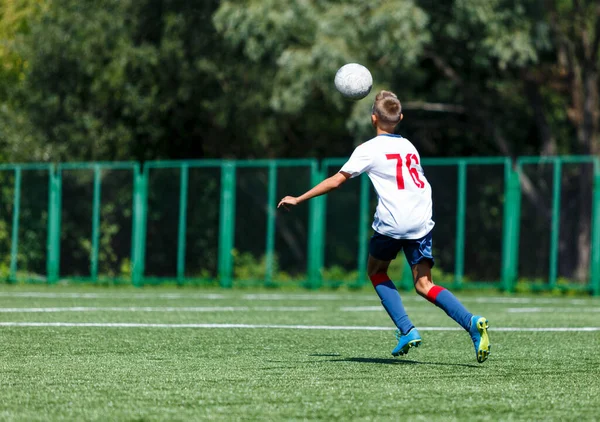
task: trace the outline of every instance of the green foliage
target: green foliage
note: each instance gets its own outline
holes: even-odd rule
[[[263,69],[260,78],[268,75],[270,84],[260,91],[260,95],[268,101],[265,112],[281,115],[279,119],[291,121],[294,129],[312,140],[309,152],[331,149],[330,135],[344,130],[339,112],[346,114],[354,108],[364,109],[365,102],[346,103],[334,89],[332,82],[335,71],[346,62],[361,62],[370,68],[376,80],[384,80],[415,65],[418,57],[428,39],[426,30],[427,16],[412,2],[404,2],[400,5],[392,5],[381,0],[367,4],[359,1],[341,3],[332,1],[310,3],[297,1],[289,5],[274,1],[256,1],[248,3],[224,2],[214,16],[215,26],[235,52],[241,53],[249,61],[245,76],[252,76],[254,66]],[[361,118],[347,123],[355,130],[354,136],[358,139],[366,133],[369,123],[364,114]],[[301,116],[308,125],[298,126],[295,121]]]
[[[250,282],[256,285],[263,285],[266,273],[266,255],[256,258],[252,253],[246,252],[240,252],[234,249],[234,281],[245,282]],[[297,285],[299,281],[305,278],[305,274],[291,274],[279,268],[279,260],[276,254],[273,258],[272,281],[277,285]]]
[[[495,0],[483,2],[475,0],[459,0],[455,2],[454,11],[455,21],[450,24],[448,29],[449,33],[461,36],[471,29],[478,28],[477,37],[481,37],[477,46],[477,53],[484,60],[482,64],[492,65],[491,60],[496,62],[500,69],[525,67],[537,63],[541,53],[551,48],[549,30],[549,25],[539,20],[542,9],[538,2],[533,1]]]
[[[264,255],[258,259],[254,257],[251,253],[246,252],[240,253],[236,250],[231,253],[234,257],[234,278],[241,280],[263,280],[266,272],[265,259]]]
[[[0,103],[10,97],[12,87],[25,79],[25,73],[29,64],[18,52],[16,46],[20,38],[29,34],[30,28],[36,24],[40,14],[47,9],[49,1],[45,0],[4,0],[0,5]]]
[[[598,116],[598,51],[593,51],[598,19],[595,2],[508,0],[338,1],[214,0],[187,2],[168,0],[103,0],[82,3],[78,0],[5,0],[0,3],[0,158],[7,161],[146,160],[168,158],[224,158],[348,156],[353,145],[372,137],[369,115],[372,98],[382,88],[397,91],[404,105],[405,118],[397,130],[413,141],[424,156],[519,155],[545,153],[598,153],[598,127],[589,116]],[[119,274],[126,242],[124,216],[130,191],[117,188],[103,210],[101,270],[110,274]],[[344,101],[332,84],[335,71],[345,62],[360,62],[371,69],[375,82],[371,95],[361,102]],[[44,240],[40,234],[46,221],[39,198],[24,214],[22,242],[20,262],[32,268],[43,268]],[[193,270],[214,272],[217,230],[198,215],[190,217],[191,250],[200,255]],[[496,232],[499,224],[497,201],[502,195],[503,184],[494,182],[468,210],[482,216],[479,224],[488,233]],[[84,272],[91,245],[87,233],[66,221],[69,236],[63,240],[73,253],[78,272]],[[193,190],[197,197],[212,203],[219,188],[214,176]],[[589,205],[568,191],[564,200],[578,205],[578,221],[589,221]],[[347,249],[339,248],[334,255],[341,263],[330,275],[350,267]],[[0,247],[8,249],[8,223],[0,224]],[[84,207],[65,211],[76,220],[87,218]],[[219,208],[211,203],[203,210],[213,223]],[[583,223],[571,229],[583,236],[591,230]],[[154,222],[165,218],[169,210],[155,211]],[[495,262],[494,252],[486,252],[480,261]],[[582,185],[584,173],[573,177],[569,184]],[[40,199],[44,194],[39,187],[33,190]],[[582,251],[581,268],[588,254]]]
[[[351,270],[349,271],[341,266],[337,265],[332,265],[334,266],[323,268],[321,273],[322,279],[325,283],[326,282],[330,281],[339,283],[340,285],[344,284],[348,284],[365,282],[368,280],[358,280],[358,272],[355,270]]]
[[[204,76],[198,59],[200,50],[208,40],[201,37],[202,19],[210,18],[210,3],[206,3],[204,13],[195,14],[175,4],[165,8],[162,15],[152,12],[148,2],[105,0],[84,5],[74,0],[56,0],[42,15],[39,24],[32,27],[28,36],[19,46],[19,52],[29,63],[25,76],[15,95],[19,110],[27,116],[25,126],[31,125],[39,131],[32,150],[25,150],[19,139],[7,132],[4,139],[13,150],[12,159],[63,160],[142,159],[174,155],[183,144],[188,152],[199,149],[181,141],[192,134],[187,130],[191,122],[198,122],[197,110],[202,99],[198,94],[212,81]],[[7,112],[5,116],[7,126],[20,114]]]
[[[233,252],[234,260],[234,283],[237,281],[259,285],[264,283],[266,271],[266,258],[264,255],[258,258],[248,252],[240,252],[236,250]],[[337,288],[343,286],[370,285],[368,281],[359,279],[357,270],[353,269],[349,270],[339,265],[332,265],[321,270],[321,278],[324,286],[331,288]],[[301,273],[293,275],[279,268],[279,259],[275,254],[273,262],[273,275],[272,280],[275,284],[280,286],[293,285],[298,285],[298,282],[306,278],[306,274]],[[403,271],[406,264],[404,260],[398,259],[393,262],[388,273],[391,279],[400,285],[404,275]],[[443,284],[450,284],[454,282],[454,275],[443,271],[438,267],[432,268],[432,277],[435,282]]]
[[[200,4],[170,1],[103,0],[84,5],[75,0],[6,0],[0,8],[0,95],[0,139],[10,160],[94,160],[215,157],[348,155],[352,142],[362,141],[372,135],[368,115],[372,95],[381,88],[393,88],[406,103],[406,118],[400,130],[429,155],[533,153],[538,149],[543,134],[536,133],[538,121],[523,78],[543,87],[543,112],[554,133],[574,135],[564,109],[569,99],[560,83],[540,84],[544,78],[559,82],[555,70],[564,64],[556,53],[559,41],[572,33],[572,44],[582,35],[569,29],[572,22],[582,20],[584,29],[593,32],[593,14],[587,5],[579,12],[569,1],[550,2],[558,13],[576,17],[557,20],[553,31],[552,11],[536,0],[456,0],[441,4],[437,1],[318,1],[207,1]],[[369,66],[376,82],[371,97],[364,101],[346,103],[332,86],[333,75],[338,67],[353,60]],[[465,113],[430,113],[418,105],[429,102],[463,106]],[[556,135],[562,152],[573,152],[574,143]],[[508,145],[501,145],[498,135],[510,140]]]

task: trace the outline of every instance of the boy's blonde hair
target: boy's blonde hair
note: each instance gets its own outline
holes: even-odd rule
[[[402,109],[401,104],[397,97],[393,92],[382,90],[376,95],[372,110],[372,114],[376,114],[380,122],[386,125],[395,125],[399,123],[401,119]]]

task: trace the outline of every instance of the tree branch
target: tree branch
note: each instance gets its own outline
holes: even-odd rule
[[[444,75],[462,87],[465,85],[463,80],[457,72],[442,58],[438,55],[431,51],[427,51],[423,54],[428,58],[431,59],[437,68],[442,71]]]
[[[460,105],[439,103],[431,103],[419,101],[414,101],[412,102],[407,102],[402,104],[402,109],[413,110],[435,111],[437,112],[460,113],[465,113],[466,111],[465,107]]]
[[[543,199],[531,181],[531,180],[522,170],[519,174],[523,194],[536,209],[549,221],[551,220],[551,212],[548,208],[543,205]]]
[[[590,59],[592,65],[597,66],[598,57],[600,46],[600,3],[596,7],[596,20],[594,28],[594,38],[592,42],[591,52]]]
[[[296,260],[301,261],[305,260],[305,253],[299,245],[299,241],[293,232],[280,218],[276,218],[275,221],[277,227],[278,233],[289,247],[291,252]],[[242,192],[247,193],[254,206],[262,208],[267,215],[270,212],[268,203],[255,195],[255,190],[243,182],[238,185]],[[261,175],[259,178],[262,185],[267,186],[268,182],[265,176]],[[246,180],[242,178],[241,181]],[[302,228],[298,231],[301,232]]]
[[[529,177],[524,172],[520,172],[519,175],[524,196],[538,211],[542,215],[549,220],[551,217],[551,213],[549,209],[543,205],[544,203],[540,194],[537,190]],[[491,132],[493,138],[500,151],[505,155],[514,157],[510,150],[509,144],[499,128],[491,121],[487,119],[486,124],[487,129]]]

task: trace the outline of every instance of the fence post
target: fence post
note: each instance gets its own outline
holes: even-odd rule
[[[147,187],[148,173],[147,168],[142,171],[137,167],[134,171],[133,217],[132,244],[132,250],[131,254],[132,260],[132,281],[134,286],[141,286],[143,282],[145,263],[145,249],[147,202]]]
[[[183,164],[180,170],[180,192],[179,211],[178,234],[177,261],[177,280],[178,284],[182,284],[185,278],[185,265],[186,243],[187,217],[187,204],[189,171],[188,164]]]
[[[90,261],[91,263],[91,277],[95,282],[98,278],[98,268],[100,225],[101,188],[101,169],[97,164],[94,167],[93,204],[92,229],[92,244]]]
[[[324,233],[325,211],[326,207],[325,196],[320,196],[311,200],[309,204],[309,231],[308,246],[307,283],[306,287],[311,288],[317,288],[321,285],[324,249]],[[319,162],[314,162],[311,168],[311,185],[314,186],[325,178],[325,173],[324,169],[319,169]]]
[[[61,181],[62,181],[60,168],[55,169],[53,166],[49,173],[49,188],[48,223],[47,252],[47,279],[48,283],[54,283],[59,279],[60,256],[60,236],[61,214]]]
[[[558,261],[559,243],[560,221],[560,209],[561,183],[562,161],[558,157],[554,162],[553,172],[552,207],[550,242],[549,259],[549,287],[553,289],[556,285],[558,276]]]
[[[14,195],[13,202],[13,218],[12,227],[11,246],[10,265],[9,282],[15,282],[17,278],[18,245],[19,220],[20,208],[21,186],[21,168],[17,167],[15,170]]]
[[[511,255],[510,251],[511,245],[509,237],[511,234],[512,226],[514,223],[512,217],[513,198],[512,179],[512,172],[511,163],[508,158],[504,165],[504,193],[502,237],[502,247],[501,280],[502,290],[506,291],[510,291],[510,277]]]
[[[232,287],[233,281],[233,257],[235,226],[236,176],[236,169],[235,162],[231,161],[226,161],[222,163],[221,186],[220,214],[219,248],[219,273],[220,285],[227,288]]]
[[[362,286],[366,283],[367,277],[368,242],[369,224],[370,220],[369,216],[370,188],[370,182],[366,173],[360,176],[360,194],[358,240],[358,279],[356,283],[358,287]]]
[[[266,236],[265,259],[265,285],[272,285],[274,269],[274,259],[276,211],[277,201],[276,195],[277,183],[277,168],[276,163],[273,159],[269,164],[268,179],[268,194],[266,210],[267,210]]]
[[[458,166],[458,184],[457,189],[458,195],[457,202],[456,225],[456,238],[455,273],[455,286],[458,290],[462,287],[464,271],[465,239],[466,198],[467,180],[467,168],[466,161],[460,159]]]
[[[600,296],[600,159],[596,159],[594,167],[594,186],[592,208],[592,216],[591,257],[590,280],[592,294],[595,296]]]
[[[521,193],[519,172],[512,169],[510,161],[505,164],[505,190],[504,213],[503,235],[502,256],[502,287],[504,291],[509,292],[513,290],[515,281],[517,276],[520,214],[520,199]]]

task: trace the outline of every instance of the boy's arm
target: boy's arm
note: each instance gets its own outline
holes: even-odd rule
[[[278,208],[283,207],[288,210],[288,206],[293,206],[317,196],[325,194],[337,188],[352,176],[348,173],[344,172],[339,172],[334,175],[324,180],[314,187],[299,197],[286,196],[278,203]]]

